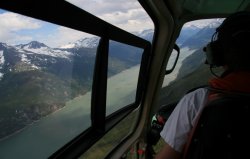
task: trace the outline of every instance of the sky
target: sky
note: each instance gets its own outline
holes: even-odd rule
[[[81,32],[60,26],[49,23],[6,11],[0,9],[0,42],[6,43],[10,45],[23,44],[27,43],[34,40],[41,42],[51,47],[59,47],[68,43],[73,42],[85,37],[90,37],[92,35]],[[153,24],[151,20],[144,10],[136,0],[71,0],[67,0],[71,3],[106,21],[127,31],[132,32],[140,32],[146,29],[152,29],[154,28]]]

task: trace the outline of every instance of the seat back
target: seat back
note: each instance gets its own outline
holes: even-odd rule
[[[250,100],[250,96],[226,95],[219,98],[208,103],[200,115],[200,117],[193,131],[190,142],[186,149],[186,152],[184,158],[187,159],[231,159],[246,158],[250,158]]]

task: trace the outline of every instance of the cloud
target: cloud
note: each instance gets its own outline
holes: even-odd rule
[[[92,35],[64,27],[50,24],[30,18],[18,14],[7,12],[3,12],[0,16],[0,35],[1,41],[10,44],[15,44],[26,43],[35,40],[42,42],[51,47],[58,47],[80,39],[85,37],[89,37]],[[141,6],[138,1],[132,0],[90,0],[68,0],[69,2],[74,4],[96,16],[112,24],[129,32],[139,32],[143,30],[153,28],[153,24],[149,17]]]
[[[141,8],[140,4],[137,1],[133,0],[95,0],[90,0],[92,1],[86,0],[66,0],[69,2],[97,16],[103,15],[104,14],[118,11],[122,12],[126,12],[128,10],[132,9]]]
[[[75,41],[80,39],[84,37],[90,37],[94,35],[89,34],[79,31],[68,28],[61,26],[59,27],[58,27],[56,31],[52,34],[50,34],[45,37],[41,37],[40,40],[41,41],[45,43],[51,47],[59,47],[63,45],[67,44],[71,42],[75,42]]]
[[[107,13],[100,16],[100,18],[108,22],[125,30],[131,32],[137,31],[141,31],[147,29],[151,29],[153,28],[153,24],[152,22],[146,14],[144,10],[141,8],[135,8],[137,9],[132,9],[125,11],[127,12],[116,11],[111,13]]]
[[[96,0],[89,1],[85,0],[67,0],[71,3],[81,8],[102,19],[106,21],[127,31],[133,32],[136,31],[141,31],[147,29],[152,29],[153,27],[153,23],[151,19],[149,17],[146,12],[139,3],[138,1],[132,0]]]
[[[7,28],[12,31],[16,31],[24,29],[36,29],[41,27],[41,25],[37,22],[36,22],[30,18],[17,14],[9,12],[5,12],[5,13],[0,14],[0,25],[1,29],[3,28]]]
[[[4,12],[0,14],[0,42],[3,42],[9,44],[9,45],[24,44],[34,40],[42,42],[51,47],[56,47],[67,44],[70,42],[74,42],[84,37],[90,37],[91,35],[86,33],[60,26],[59,26],[49,23],[44,22],[31,18],[14,13],[8,12]]]
[[[81,8],[110,23],[127,31],[133,32],[140,31],[151,28],[153,28],[153,24],[143,9],[137,1],[131,0],[93,0],[89,1],[83,0],[67,0],[71,3]],[[92,35],[75,30],[63,27],[59,27],[55,32],[48,35],[42,41],[47,44],[51,47],[59,47],[66,44],[70,43],[85,37],[90,37]]]
[[[16,40],[17,42],[17,38],[20,41],[25,40],[32,39],[32,37],[26,36],[20,36],[18,32],[23,31],[21,30],[37,29],[41,27],[41,23],[39,23],[36,21],[30,18],[17,14],[9,12],[5,12],[1,14],[0,15],[0,33],[1,41],[8,43],[15,43]]]

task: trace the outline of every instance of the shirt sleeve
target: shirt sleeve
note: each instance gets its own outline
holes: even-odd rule
[[[170,116],[165,124],[163,129],[160,134],[161,136],[165,141],[167,143],[174,149],[179,152],[182,152],[184,144],[185,144],[188,138],[188,134],[192,128],[198,115],[198,114],[202,109],[206,100],[207,93],[207,89],[201,88],[196,90],[185,95],[179,102]]]

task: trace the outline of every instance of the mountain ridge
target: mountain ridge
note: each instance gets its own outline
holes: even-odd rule
[[[91,39],[85,38],[75,42],[74,47],[56,48],[52,48],[38,41],[32,41],[26,44],[20,44],[15,46],[0,42],[0,91],[0,99],[1,103],[0,108],[0,113],[3,117],[0,121],[0,128],[5,131],[1,131],[0,138],[1,138],[12,133],[42,117],[47,115],[52,112],[63,107],[66,100],[70,100],[91,90],[97,46],[99,41],[96,37]],[[143,51],[143,49],[138,48],[111,40],[109,47],[109,56],[108,75],[109,77],[138,64],[140,64]],[[153,34],[153,30],[148,29],[137,34],[147,40],[152,42]],[[87,45],[91,40],[94,42],[90,45]],[[6,123],[12,123],[7,126]]]
[[[0,108],[0,116],[2,117],[0,121],[0,129],[5,130],[0,133],[0,138],[7,136],[21,129],[42,117],[47,115],[63,107],[64,107],[66,101],[82,95],[91,90],[97,47],[99,39],[87,39],[85,38],[72,48],[52,48],[38,41],[32,41],[26,44],[11,45],[4,43],[0,43],[0,99],[1,103]],[[113,41],[110,41],[109,54],[108,77],[112,76],[122,71],[140,63],[143,51],[141,49]],[[90,40],[86,45],[82,45],[79,43],[82,42],[86,42],[86,40]],[[95,42],[91,44],[91,40]],[[143,36],[146,36],[145,31]],[[152,34],[146,37],[149,38]]]

